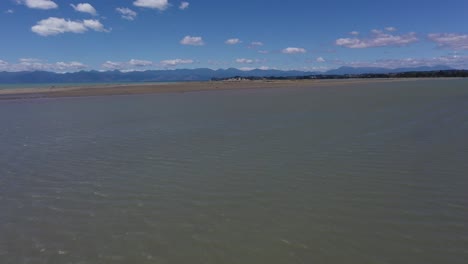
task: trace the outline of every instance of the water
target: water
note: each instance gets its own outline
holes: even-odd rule
[[[114,83],[14,83],[12,84],[0,83],[0,90],[16,89],[31,88],[51,88],[49,89],[58,88],[82,87],[100,86],[113,85],[158,85],[172,83],[178,83],[176,82],[116,82]]]
[[[202,92],[193,93],[1,101],[0,108],[0,263],[326,263],[466,263],[468,256],[468,80],[435,80],[359,85],[338,87]]]

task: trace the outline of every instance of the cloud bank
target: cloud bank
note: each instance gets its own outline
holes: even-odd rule
[[[75,61],[67,62],[60,62],[50,63],[42,61],[38,59],[30,58],[24,58],[20,59],[18,63],[9,63],[0,59],[0,71],[8,71],[12,72],[23,71],[42,71],[63,72],[71,72],[88,69],[88,66],[80,62]]]
[[[138,68],[143,68],[155,65],[152,61],[135,59],[131,59],[131,60],[124,62],[107,61],[102,64],[101,63],[101,67],[107,70],[126,70]]]
[[[368,38],[360,38],[356,37],[350,38],[340,38],[335,41],[335,44],[343,47],[356,49],[357,48],[370,48],[374,47],[395,46],[402,46],[419,41],[415,33],[410,33],[402,35],[396,35],[384,32],[380,30],[372,30],[372,36]],[[390,32],[397,30],[392,27],[388,27],[386,30]]]
[[[468,56],[458,55],[450,55],[448,56],[443,56],[428,58],[413,58],[391,59],[382,59],[374,61],[355,61],[349,62],[339,61],[334,61],[333,63],[340,66],[363,67],[377,67],[393,69],[396,68],[407,68],[426,66],[434,66],[443,65],[451,67],[458,69],[468,69]]]
[[[438,47],[443,48],[445,48],[455,50],[468,50],[468,34],[443,33],[433,33],[428,35],[428,39],[436,43]]]

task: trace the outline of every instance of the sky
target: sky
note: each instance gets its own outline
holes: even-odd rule
[[[156,69],[202,68],[274,69],[287,70],[323,71],[343,66],[392,68],[445,65],[460,69],[468,69],[468,0],[424,1],[394,0],[390,1],[344,0],[329,0],[325,1],[303,0],[280,1],[276,0],[224,0],[16,0],[0,0],[0,71],[23,71],[42,70],[58,72],[70,72],[84,70],[110,70],[133,71]]]

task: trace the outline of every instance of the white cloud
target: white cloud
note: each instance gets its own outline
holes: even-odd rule
[[[136,12],[128,8],[116,8],[116,11],[122,15],[120,16],[124,19],[132,21],[136,18],[137,14]]]
[[[146,60],[131,59],[131,60],[124,62],[107,61],[102,64],[101,67],[106,69],[109,70],[113,70],[132,71],[135,67],[139,68],[143,68],[155,65],[152,61]]]
[[[342,66],[363,67],[379,67],[392,69],[397,68],[429,66],[445,65],[451,67],[458,69],[468,69],[468,56],[452,55],[447,56],[443,56],[428,58],[413,58],[391,59],[384,59],[373,61],[355,61],[351,62],[335,61],[335,64],[338,64]]]
[[[125,68],[126,63],[124,62],[119,62],[107,61],[100,66],[106,69],[113,70],[117,70]]]
[[[54,2],[51,0],[17,0],[17,2],[25,5],[30,8],[35,9],[44,9],[42,10],[53,9],[58,8],[58,5]]]
[[[77,33],[82,33],[88,30],[82,21],[74,21],[66,20],[62,18],[50,17],[50,18],[39,21],[36,25],[31,28],[32,31],[42,36],[56,35],[68,32]]]
[[[253,67],[242,67],[240,68],[239,69],[239,70],[244,71],[251,71],[256,69]]]
[[[83,20],[83,23],[86,27],[94,30],[100,32],[109,31],[107,30],[106,30],[99,20]]]
[[[14,12],[14,10],[10,9],[9,9],[4,12],[7,14],[13,14]]]
[[[194,63],[194,61],[190,59],[173,59],[171,60],[164,60],[160,62],[161,65],[165,67],[173,67],[182,64],[190,64]]]
[[[232,39],[228,39],[224,42],[226,43],[224,44],[233,45],[241,43],[241,40],[237,38],[230,38]]]
[[[456,50],[468,50],[468,34],[443,33],[431,33],[433,34],[428,34],[428,38],[432,41],[436,43],[440,48],[444,48]]]
[[[186,36],[180,41],[181,44],[186,45],[200,46],[204,45],[204,41],[203,41],[202,37],[198,37]]]
[[[243,71],[247,71],[258,70],[256,69],[261,70],[268,70],[273,69],[267,66],[262,66],[257,68],[253,67],[242,67],[238,68],[239,70]]]
[[[61,34],[69,32],[72,33],[83,33],[91,29],[97,31],[107,31],[104,27],[99,20],[90,20],[76,21],[66,20],[62,18],[52,17],[48,18],[40,21],[30,29],[37,34],[43,36],[48,36]]]
[[[358,31],[353,31],[349,32],[349,34],[356,36],[360,34]]]
[[[253,41],[255,42],[251,42],[249,46],[251,48],[260,47],[264,45],[264,43],[257,41]]]
[[[250,59],[242,58],[238,58],[237,60],[236,58],[236,63],[249,64],[260,62],[258,60]]]
[[[181,2],[179,8],[179,9],[184,10],[188,8],[190,4],[189,2]]]
[[[391,32],[397,31],[398,30],[394,27],[386,27],[385,30]]]
[[[293,47],[289,47],[284,49],[283,48],[282,53],[287,54],[296,54],[305,53],[307,52],[306,49],[302,48]]]
[[[97,12],[96,10],[91,4],[87,3],[80,3],[77,5],[71,4],[72,7],[75,11],[80,12],[87,13],[95,16],[96,14],[97,16]]]
[[[61,71],[78,70],[82,70],[88,68],[88,66],[80,62],[73,61],[71,62],[58,62],[54,65],[56,70]]]
[[[371,31],[374,35],[369,38],[360,38],[356,37],[352,38],[341,38],[336,40],[335,43],[336,45],[349,48],[369,48],[373,47],[396,46],[402,46],[410,44],[419,41],[415,33],[410,33],[402,35],[393,35],[389,33],[384,33],[380,30],[375,29]]]
[[[143,60],[131,59],[129,62],[130,65],[140,67],[144,67],[153,65],[153,62],[147,60]]]
[[[167,0],[136,0],[133,4],[136,6],[146,8],[158,9],[162,11],[168,8],[169,4]]]
[[[19,61],[21,63],[34,63],[42,61],[40,59],[32,58],[20,58]]]
[[[317,57],[316,60],[316,62],[323,63],[327,61],[322,57]]]
[[[80,62],[75,61],[67,62],[60,62],[50,63],[44,62],[38,59],[30,58],[24,58],[20,59],[18,63],[13,63],[11,64],[5,61],[0,60],[0,71],[8,71],[12,72],[25,71],[43,71],[64,72],[70,72],[87,69],[88,66]]]
[[[267,54],[270,52],[266,50],[259,50],[258,53],[263,54]]]

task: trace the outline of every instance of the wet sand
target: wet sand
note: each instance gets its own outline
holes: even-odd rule
[[[334,80],[277,80],[271,81],[267,80],[251,81],[217,81],[195,82],[170,83],[154,84],[106,84],[91,86],[58,87],[40,88],[28,88],[8,89],[0,90],[0,100],[22,99],[43,98],[71,97],[94,96],[119,95],[153,94],[156,93],[178,93],[202,91],[222,90],[245,89],[279,88],[316,87],[339,86],[372,83],[395,82],[421,80],[418,78],[413,79],[356,79]]]

